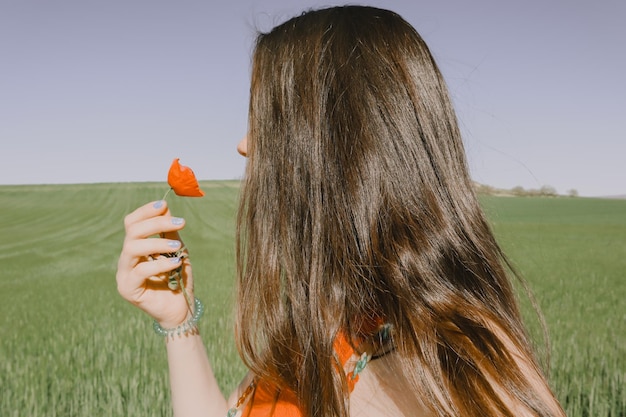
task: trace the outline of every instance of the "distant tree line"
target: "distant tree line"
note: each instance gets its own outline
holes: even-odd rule
[[[549,185],[545,185],[538,189],[526,189],[521,186],[516,186],[509,190],[505,189],[502,189],[479,183],[474,183],[475,189],[478,194],[495,195],[505,196],[536,197],[542,196],[543,197],[555,197],[559,195],[555,187]],[[569,197],[578,197],[579,195],[577,189],[569,189],[565,195]]]

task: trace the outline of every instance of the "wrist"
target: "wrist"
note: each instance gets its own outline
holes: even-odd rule
[[[187,319],[179,325],[170,327],[166,324],[164,327],[164,323],[160,323],[155,320],[153,324],[153,328],[156,334],[164,337],[167,339],[183,336],[190,334],[198,334],[198,329],[197,324],[204,312],[204,306],[200,300],[194,297],[193,309],[193,313],[187,316]]]

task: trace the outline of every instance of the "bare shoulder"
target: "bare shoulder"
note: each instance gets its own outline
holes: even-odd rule
[[[372,417],[393,416],[430,417],[434,415],[415,395],[411,395],[409,385],[395,358],[395,354],[391,353],[383,357],[369,362],[366,368],[361,374],[353,392],[350,397],[350,411],[351,417]]]
[[[247,390],[250,386],[254,379],[254,375],[250,370],[242,380],[238,386],[230,395],[228,399],[228,407],[234,407],[242,396]]]

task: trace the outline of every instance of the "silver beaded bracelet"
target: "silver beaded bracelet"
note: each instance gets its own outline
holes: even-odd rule
[[[155,319],[153,326],[155,333],[166,338],[166,339],[171,337],[172,339],[176,336],[185,335],[193,331],[197,331],[197,324],[204,312],[204,305],[198,298],[194,298],[194,310],[192,316],[182,324],[174,328],[164,329]]]

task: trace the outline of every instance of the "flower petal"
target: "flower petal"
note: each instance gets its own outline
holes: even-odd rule
[[[184,166],[179,163],[179,158],[175,158],[172,163],[168,173],[168,183],[177,195],[191,197],[199,197],[204,196],[204,192],[200,188],[197,180],[191,168]]]

